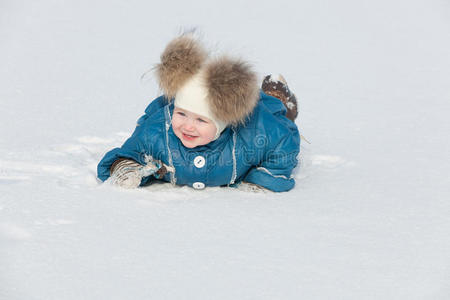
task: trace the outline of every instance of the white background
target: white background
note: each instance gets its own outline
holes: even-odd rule
[[[57,299],[450,299],[450,120],[450,3],[443,0],[381,1],[234,1],[27,1],[0,0],[0,299]],[[288,193],[252,193],[224,188],[211,188],[201,191],[161,184],[129,192],[98,183],[95,176],[97,163],[107,150],[121,145],[148,104],[159,92],[152,73],[140,77],[157,63],[164,46],[182,30],[195,27],[213,53],[229,53],[250,60],[261,78],[267,73],[282,73],[299,99],[300,113],[296,124],[311,144],[302,143],[299,167],[295,169],[296,187]]]

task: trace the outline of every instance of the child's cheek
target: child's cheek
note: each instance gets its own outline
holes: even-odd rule
[[[211,131],[207,130],[209,131],[203,132],[202,139],[202,144],[207,144],[212,141],[215,136],[215,132],[214,135],[213,135]]]
[[[211,123],[208,129],[208,134],[210,138],[210,140],[213,140],[216,135],[216,130],[217,132],[216,126],[212,124]]]
[[[179,121],[178,117],[174,116],[172,120],[172,127],[174,131],[179,129],[180,125],[180,121]]]

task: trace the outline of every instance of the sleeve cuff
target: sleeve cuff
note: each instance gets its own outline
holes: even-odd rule
[[[256,168],[251,170],[245,178],[244,181],[256,184],[275,192],[282,192],[291,190],[295,184],[295,180],[289,176],[289,178],[283,175],[273,175],[271,172],[264,168],[260,167],[261,168]]]

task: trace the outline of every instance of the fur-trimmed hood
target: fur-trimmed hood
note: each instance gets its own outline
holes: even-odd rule
[[[207,98],[210,109],[216,118],[229,124],[236,125],[244,122],[247,116],[252,112],[256,105],[259,98],[259,87],[257,81],[257,76],[248,63],[244,61],[225,56],[213,59],[210,59],[207,52],[201,44],[190,34],[185,34],[176,38],[169,43],[161,55],[161,62],[156,65],[156,74],[160,88],[168,99],[173,99],[181,88],[196,74],[203,71],[204,77],[204,82],[207,92]]]

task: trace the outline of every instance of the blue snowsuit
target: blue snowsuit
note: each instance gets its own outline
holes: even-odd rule
[[[158,97],[148,105],[143,116],[138,120],[136,129],[132,135],[120,148],[116,148],[108,152],[98,164],[98,177],[104,182],[110,175],[110,168],[114,161],[120,158],[131,158],[144,166],[150,157],[159,160],[169,166],[174,167],[175,172],[166,173],[162,180],[179,185],[188,185],[198,189],[208,186],[234,186],[242,181],[256,184],[276,192],[288,191],[293,188],[295,182],[291,175],[292,170],[297,164],[297,157],[300,146],[300,138],[297,126],[285,116],[286,108],[280,100],[265,94],[261,90],[259,103],[243,125],[230,126],[225,129],[217,140],[213,141],[208,144],[190,149],[185,147],[173,132],[171,121],[174,105],[163,96]],[[157,179],[152,175],[142,179],[141,186]]]

